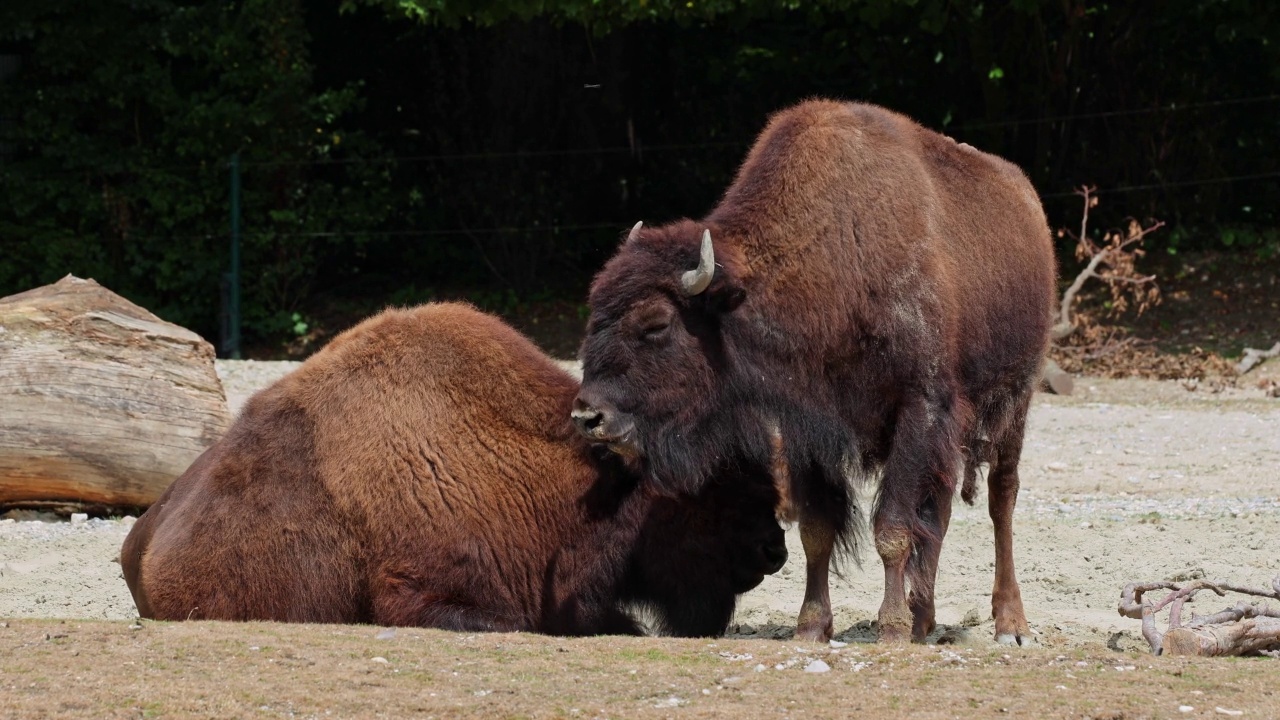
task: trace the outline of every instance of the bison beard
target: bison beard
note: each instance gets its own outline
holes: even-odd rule
[[[922,128],[904,117],[869,105],[811,101],[776,114],[760,136],[723,199],[707,218],[648,229],[638,225],[591,285],[589,331],[581,349],[585,378],[572,414],[582,436],[620,452],[665,488],[696,492],[718,463],[732,459],[784,468],[806,553],[808,580],[796,634],[823,641],[833,633],[827,575],[835,548],[853,549],[857,518],[852,480],[879,477],[872,535],[885,569],[886,589],[879,616],[881,640],[923,639],[934,627],[934,581],[958,476],[964,467],[964,500],[973,502],[979,464],[988,463],[989,510],[995,526],[996,578],[991,602],[999,641],[1022,644],[1031,640],[1014,572],[1011,524],[1026,413],[1047,345],[1056,271],[1051,238],[1036,192],[1016,166]]]
[[[697,497],[663,497],[641,482],[619,459],[578,439],[567,417],[578,384],[511,328],[466,306],[446,304],[386,312],[342,334],[290,375],[254,396],[226,436],[200,457],[136,523],[121,549],[123,572],[142,617],[162,619],[266,620],[427,626],[459,630],[526,630],[557,634],[638,633],[641,627],[625,609],[636,604],[650,608],[660,631],[689,636],[721,634],[731,618],[736,595],[753,587],[785,562],[786,548],[773,512],[779,498],[766,466],[725,462]]]

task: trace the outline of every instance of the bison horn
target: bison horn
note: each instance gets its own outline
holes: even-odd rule
[[[704,230],[701,243],[699,265],[695,270],[687,271],[683,274],[681,279],[682,289],[685,295],[690,296],[698,295],[707,289],[713,278],[715,269],[715,260],[710,231]]]
[[[643,225],[643,221],[638,221],[629,232],[627,239],[627,242],[631,242],[635,240],[638,236],[638,234]]]

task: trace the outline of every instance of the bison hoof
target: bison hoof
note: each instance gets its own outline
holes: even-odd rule
[[[910,642],[911,638],[910,630],[905,626],[901,626],[881,624],[879,628],[878,638],[878,642],[882,644],[906,644]]]
[[[827,643],[831,638],[833,634],[831,627],[807,626],[809,627],[797,627],[794,637],[796,641],[820,643]]]
[[[995,639],[998,644],[1010,646],[1029,647],[1038,644],[1037,640],[1033,636],[1028,633],[1001,633],[996,635]]]

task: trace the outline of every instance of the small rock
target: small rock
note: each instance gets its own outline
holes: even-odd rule
[[[371,662],[382,664],[389,664],[389,661],[384,657],[378,656],[374,656],[376,657],[371,658]]]
[[[128,627],[129,630],[134,631],[141,630],[143,626],[140,624],[136,623],[129,626]]]
[[[120,524],[125,527],[132,527],[136,523],[137,519],[135,516],[127,515],[119,519]]]
[[[1180,705],[1177,710],[1182,713],[1188,713],[1193,712],[1195,708],[1193,706],[1185,705]]]
[[[761,664],[757,664],[754,668],[755,673],[756,672],[763,672],[767,669],[765,665]]]
[[[390,640],[395,638],[397,633],[395,628],[386,628],[381,630],[376,634],[375,638],[379,640]]]
[[[848,644],[847,642],[839,641],[833,639],[829,641],[829,646],[832,648],[845,648]]]
[[[1055,461],[1047,464],[1043,467],[1047,470],[1055,472],[1065,472],[1068,468],[1066,463]]]
[[[1231,716],[1240,716],[1244,714],[1244,711],[1240,710],[1222,708],[1222,707],[1214,706],[1215,713]]]
[[[70,520],[73,525],[78,525],[87,522],[88,518],[87,513],[71,513]]]
[[[1093,527],[1092,523],[1088,522],[1089,521],[1085,521],[1081,523],[1079,527],[1082,529],[1089,529]]]
[[[824,661],[820,659],[816,659],[808,663],[804,668],[804,672],[815,673],[822,673],[829,672],[831,669],[829,665]]]

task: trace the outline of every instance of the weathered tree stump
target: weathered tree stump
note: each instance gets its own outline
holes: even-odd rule
[[[215,371],[213,347],[196,334],[165,321],[92,281],[67,276],[57,283],[0,299],[0,507],[138,507],[150,505],[193,460],[224,433],[231,422],[223,390]]]

